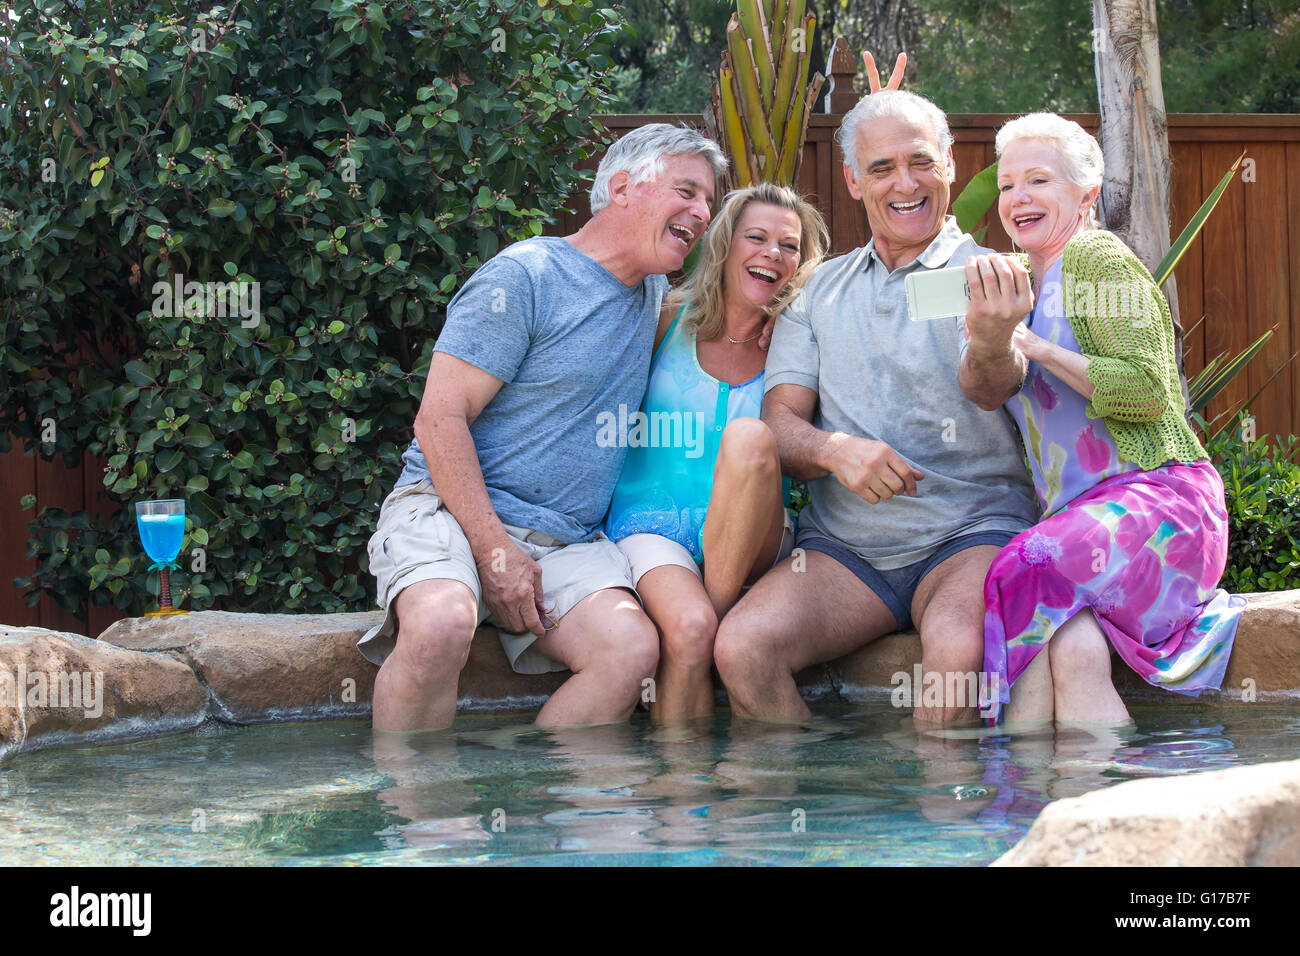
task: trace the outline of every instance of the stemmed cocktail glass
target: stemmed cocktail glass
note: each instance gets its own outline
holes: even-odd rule
[[[169,573],[169,569],[181,567],[174,562],[182,547],[185,527],[185,511],[183,498],[136,502],[137,527],[146,552],[153,561],[148,570],[160,570],[159,610],[146,612],[146,616],[162,616],[188,613],[172,606]]]

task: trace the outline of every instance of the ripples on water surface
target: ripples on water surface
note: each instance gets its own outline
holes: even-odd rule
[[[1295,708],[1260,704],[1225,710],[1188,706],[1133,708],[1138,729],[1103,740],[1078,731],[1011,737],[995,734],[969,739],[916,738],[909,720],[885,704],[821,710],[808,727],[784,728],[719,717],[687,731],[654,729],[641,713],[627,726],[544,732],[513,717],[461,717],[451,732],[417,735],[391,747],[373,736],[367,720],[293,723],[237,728],[215,726],[187,735],[114,746],[41,752],[19,756],[0,767],[0,864],[364,864],[389,863],[748,865],[793,864],[987,864],[1015,844],[1047,802],[1139,777],[1183,774],[1296,757],[1300,720]]]

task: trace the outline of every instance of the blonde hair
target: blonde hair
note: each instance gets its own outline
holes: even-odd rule
[[[1007,146],[1018,140],[1033,140],[1042,142],[1054,148],[1061,156],[1062,173],[1068,181],[1085,190],[1101,186],[1104,178],[1104,154],[1096,139],[1074,121],[1053,113],[1040,112],[1025,115],[1009,121],[998,130],[995,140],[996,157],[1000,161]],[[1084,229],[1101,229],[1094,201],[1085,218]]]
[[[790,281],[764,309],[766,315],[778,314],[799,291],[825,256],[829,243],[828,231],[818,210],[789,188],[766,183],[729,192],[701,240],[698,260],[688,279],[671,294],[675,302],[686,300],[688,304],[682,319],[684,329],[693,330],[699,340],[710,341],[721,338],[725,329],[724,272],[734,235],[745,210],[752,203],[760,203],[795,212],[801,223],[800,264]]]

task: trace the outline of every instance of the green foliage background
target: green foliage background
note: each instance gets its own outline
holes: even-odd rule
[[[908,88],[927,95],[948,112],[1019,113],[1044,109],[1062,112],[1096,112],[1098,108],[1093,49],[1091,3],[1086,0],[809,0],[808,9],[819,17],[811,48],[813,68],[824,72],[833,37],[844,35],[856,57],[870,49],[886,76],[900,50],[909,53]],[[1167,112],[1300,112],[1300,6],[1293,0],[1156,0],[1164,90]],[[731,0],[634,0],[622,6],[635,33],[621,35],[613,54],[618,65],[617,112],[698,112],[705,108],[725,43],[725,26],[734,4]],[[859,70],[858,93],[867,93],[865,76]]]
[[[1272,591],[1300,588],[1300,463],[1300,440],[1291,435],[1285,442],[1278,436],[1260,436],[1258,441],[1242,441],[1243,411],[1232,428],[1226,428],[1204,444],[1224,482],[1229,524],[1229,555],[1221,586],[1233,592]]]
[[[575,165],[607,141],[592,132],[591,114],[607,111],[605,51],[619,26],[617,13],[561,0],[540,4],[485,0],[265,0],[219,5],[151,0],[87,0],[78,6],[37,0],[0,23],[0,391],[0,452],[15,441],[76,467],[84,451],[110,455],[104,485],[123,506],[108,520],[42,507],[28,527],[36,574],[18,581],[32,604],[47,590],[66,611],[81,612],[87,600],[140,614],[158,590],[137,536],[131,501],[175,497],[187,500],[187,537],[172,584],[178,606],[188,593],[196,610],[230,601],[239,610],[355,611],[374,606],[365,545],[410,434],[444,307],[462,280],[503,245],[541,232],[582,179]],[[238,279],[260,283],[261,323],[201,314],[153,316],[153,283],[178,275],[201,282]],[[206,548],[206,572],[191,574],[190,548]],[[39,441],[45,418],[57,424],[53,443]]]

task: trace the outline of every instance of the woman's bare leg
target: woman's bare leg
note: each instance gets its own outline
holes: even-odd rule
[[[1131,717],[1114,687],[1111,677],[1110,645],[1089,609],[1084,608],[1057,630],[1048,643],[1054,699],[1055,718],[1059,722],[1115,726],[1131,723]]]
[[[738,418],[729,423],[723,433],[703,535],[705,590],[719,621],[736,602],[742,587],[772,567],[779,549],[784,526],[784,507],[781,497],[781,473],[775,438],[769,428],[757,418]]]
[[[1005,710],[1004,724],[1008,731],[1027,731],[1050,725],[1054,715],[1054,690],[1050,660],[1050,644],[1039,652],[1011,688],[1010,701]]]
[[[693,571],[674,565],[665,565],[645,572],[636,584],[647,613],[658,629],[660,636],[660,653],[653,698],[650,705],[651,717],[655,722],[675,722],[690,718],[713,715],[715,707],[711,671],[718,618],[703,586]]]

